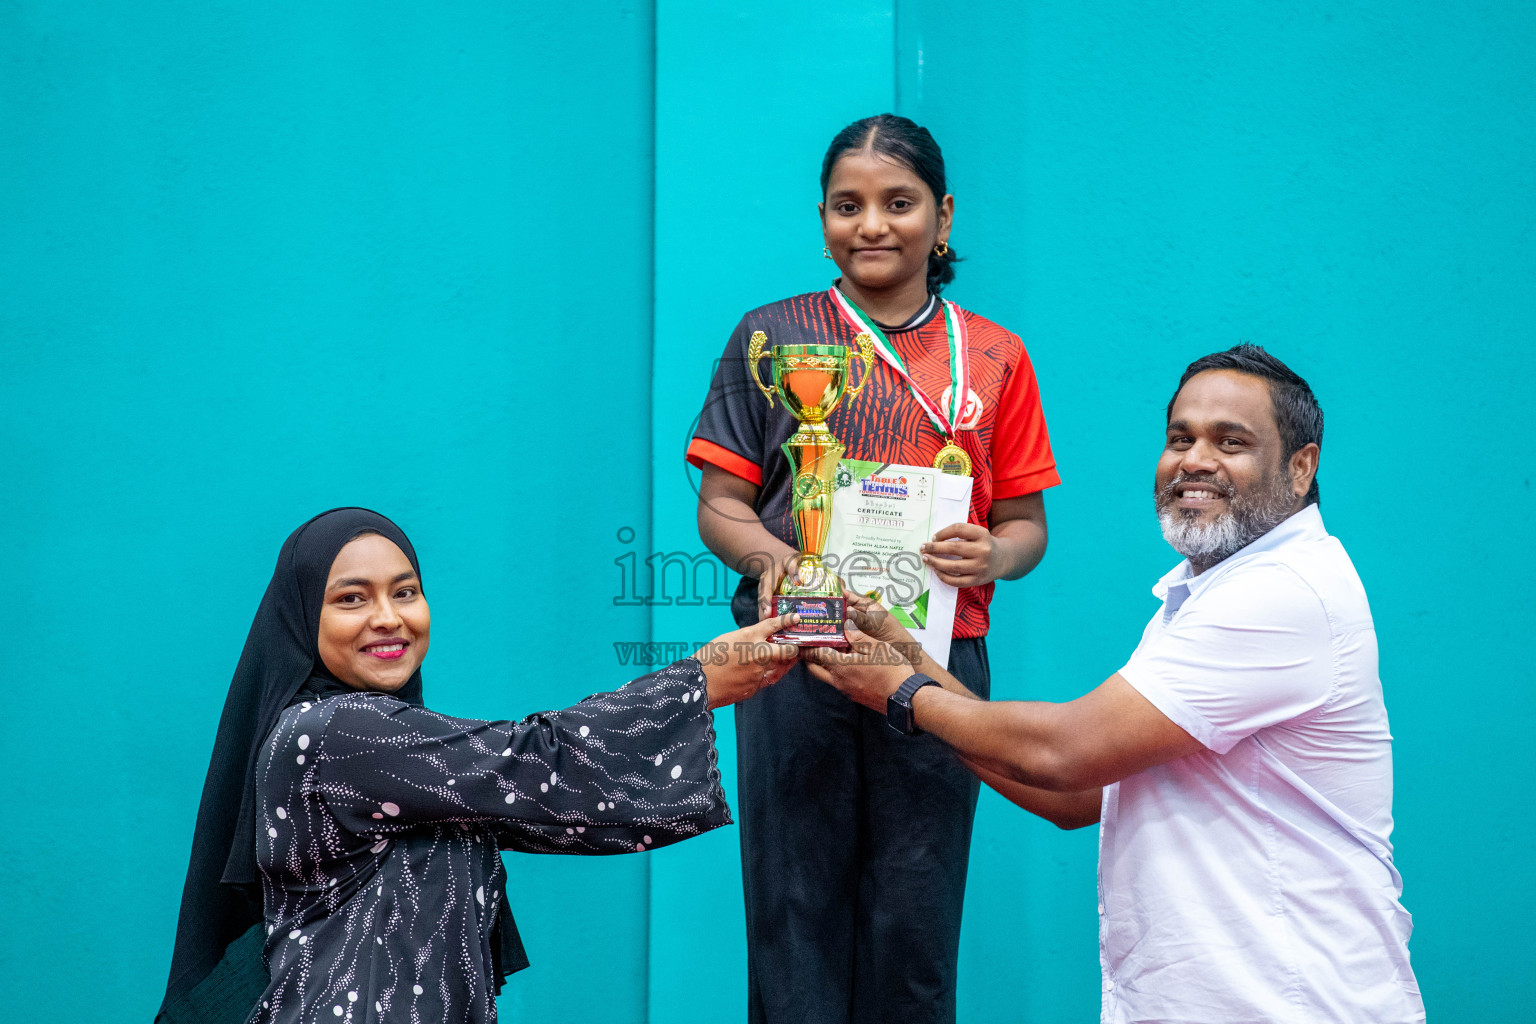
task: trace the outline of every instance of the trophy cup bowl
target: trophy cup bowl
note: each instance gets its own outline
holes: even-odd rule
[[[823,563],[822,556],[831,525],[831,504],[837,465],[845,449],[824,423],[841,400],[857,396],[872,365],[872,344],[867,334],[857,336],[858,351],[841,345],[804,344],[775,346],[769,354],[772,361],[772,385],[764,385],[758,374],[758,363],[765,353],[766,335],[761,331],[753,333],[748,353],[753,378],[771,405],[776,393],[801,425],[781,447],[793,470],[791,508],[800,554],[797,570],[780,581],[775,593],[775,615],[797,613],[800,621],[769,637],[774,642],[808,646],[848,647],[843,629],[844,607],[842,580]],[[849,388],[850,362],[855,356],[861,360],[863,371],[858,386]]]

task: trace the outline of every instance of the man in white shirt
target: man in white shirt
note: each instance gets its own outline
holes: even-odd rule
[[[926,731],[947,743],[983,780],[1019,805],[1068,829],[1101,822],[1099,878],[1104,1023],[1421,1022],[1424,1012],[1407,951],[1411,919],[1398,901],[1402,886],[1391,851],[1391,741],[1377,668],[1376,638],[1364,590],[1341,544],[1326,532],[1317,504],[1322,413],[1308,384],[1260,347],[1244,345],[1191,363],[1168,407],[1165,447],[1157,466],[1154,495],[1165,538],[1186,560],[1155,585],[1162,604],[1125,667],[1083,697],[1063,704],[979,701],[917,649],[889,617],[861,607],[854,652],[806,654],[822,677],[905,732]]]

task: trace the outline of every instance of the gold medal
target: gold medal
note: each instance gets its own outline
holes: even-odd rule
[[[970,476],[972,471],[972,461],[966,452],[951,440],[938,452],[933,464],[935,468],[946,474],[961,476]]]

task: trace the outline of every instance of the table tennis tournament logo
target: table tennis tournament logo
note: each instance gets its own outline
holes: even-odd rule
[[[903,499],[909,496],[908,478],[903,475],[881,475],[877,474],[860,479],[860,492],[862,496],[871,496]]]
[[[800,615],[814,619],[827,619],[832,617],[832,610],[825,601],[812,602],[803,600],[794,610]]]

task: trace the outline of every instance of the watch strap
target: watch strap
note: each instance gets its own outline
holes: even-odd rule
[[[913,735],[920,732],[915,723],[915,717],[912,706],[912,700],[917,690],[928,685],[939,685],[936,680],[923,673],[914,673],[906,679],[887,700],[887,721],[892,728],[905,735]]]

